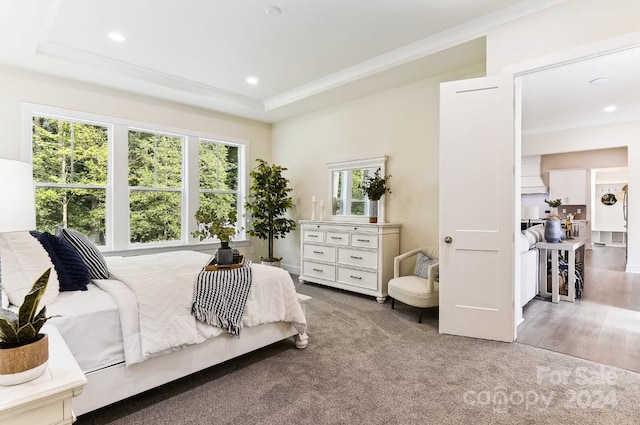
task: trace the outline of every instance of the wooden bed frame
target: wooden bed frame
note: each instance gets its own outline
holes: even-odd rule
[[[290,337],[294,337],[296,347],[300,349],[306,348],[309,339],[302,339],[292,324],[287,322],[277,322],[242,329],[241,339],[236,338],[228,334],[224,334],[174,352],[149,359],[143,362],[127,367],[122,363],[85,374],[88,381],[82,394],[73,399],[73,408],[76,415],[81,415],[148,390],[231,359]],[[306,314],[306,303],[311,297],[299,294],[297,295],[303,309]]]

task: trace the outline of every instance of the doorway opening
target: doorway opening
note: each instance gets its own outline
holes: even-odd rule
[[[587,192],[586,203],[574,205],[570,202],[560,209],[560,214],[579,211],[586,223],[584,237],[588,238],[584,267],[584,286],[582,297],[573,302],[561,301],[558,305],[536,297],[522,305],[524,321],[518,327],[516,341],[639,372],[640,361],[637,355],[640,341],[635,331],[640,325],[640,275],[627,273],[626,250],[629,238],[622,207],[626,205],[628,179],[626,168],[630,162],[628,146],[636,140],[640,124],[640,99],[633,95],[640,89],[640,82],[632,76],[640,73],[640,48],[635,47],[551,68],[518,77],[522,88],[522,133],[521,148],[523,157],[530,155],[541,157],[540,177],[550,186],[549,172],[553,170],[584,170]],[[556,194],[553,187],[547,186],[548,192],[536,195],[539,202]],[[524,212],[531,201],[523,188],[521,200]],[[546,276],[540,282],[546,283]]]

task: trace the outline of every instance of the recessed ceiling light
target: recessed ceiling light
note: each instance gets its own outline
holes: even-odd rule
[[[604,108],[605,113],[606,112],[612,112],[617,110],[617,106],[613,105],[611,105]]]
[[[270,16],[277,16],[281,15],[282,11],[279,7],[275,6],[272,6],[265,9],[266,14]]]
[[[248,84],[255,85],[258,83],[258,78],[253,76],[250,76],[246,78],[246,81]]]
[[[113,31],[114,32],[109,32],[107,35],[110,40],[117,42],[124,42],[126,39],[124,35],[122,33]]]
[[[590,81],[590,84],[593,85],[603,85],[608,84],[611,80],[611,78],[609,77],[599,77]]]

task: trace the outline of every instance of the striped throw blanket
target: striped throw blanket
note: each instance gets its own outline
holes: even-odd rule
[[[241,321],[243,316],[252,281],[251,262],[247,261],[246,265],[240,268],[221,271],[209,271],[201,270],[196,279],[193,296],[192,314],[196,319],[225,330],[229,333],[238,337],[240,336]]]

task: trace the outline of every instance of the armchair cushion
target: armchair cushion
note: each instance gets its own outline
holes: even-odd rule
[[[401,278],[390,281],[389,290],[389,296],[411,306],[422,308],[426,308],[438,305],[439,292],[431,292],[429,286],[424,279],[417,276],[406,276]]]
[[[431,259],[421,251],[417,253],[415,266],[413,274],[416,276],[426,279],[429,278],[428,274],[430,266],[434,264],[438,263],[438,259]]]

